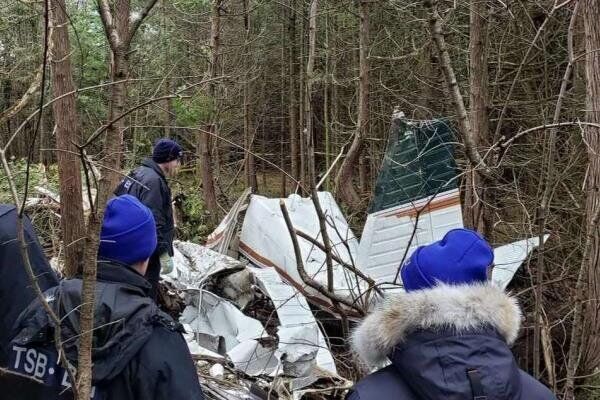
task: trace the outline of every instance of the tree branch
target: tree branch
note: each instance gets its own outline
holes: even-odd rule
[[[152,103],[167,99],[178,97],[183,97],[185,96],[173,95],[169,95],[156,98],[150,99],[131,108],[125,112],[115,118],[96,130],[84,144],[79,147],[84,148],[88,146],[93,142],[104,132],[114,124],[118,121],[122,119],[136,110]]]
[[[17,103],[5,110],[0,113],[0,126],[5,124],[7,120],[13,117],[29,104],[32,99],[34,94],[40,89],[40,85],[42,80],[43,70],[43,64],[39,69],[34,78],[29,88]]]
[[[109,5],[108,0],[97,0],[98,11],[110,46],[112,51],[115,52],[122,44],[122,40],[119,35],[114,24],[114,19]]]
[[[334,303],[340,303],[359,313],[361,315],[365,314],[364,310],[358,307],[353,303],[342,297],[330,292],[327,288],[309,276],[306,271],[303,264],[303,260],[296,234],[284,201],[280,199],[280,208],[282,213],[292,241],[298,272],[303,282],[308,286],[320,293]]]
[[[498,120],[494,136],[494,140],[499,137],[507,109],[515,87],[525,64],[531,52],[546,26],[556,11],[569,4],[573,0],[567,0],[560,4],[555,0],[553,7],[537,30],[536,34],[526,52],[518,67],[510,87]]]
[[[588,122],[576,121],[569,122],[555,123],[533,127],[517,133],[516,135],[509,139],[503,142],[504,137],[500,138],[500,141],[493,145],[492,149],[503,149],[508,147],[518,139],[527,134],[537,131],[541,130],[545,130],[549,128],[556,128],[568,126],[590,126],[600,128],[600,124]]]
[[[332,251],[331,255],[332,259],[343,267],[354,273],[358,276],[366,281],[371,287],[375,287],[375,281],[371,278],[363,273],[357,268],[351,265],[344,261]],[[306,240],[313,245],[319,248],[321,251],[326,252],[326,250],[322,243],[317,240],[306,233],[298,229],[294,229],[295,233],[300,237]],[[382,294],[381,293],[380,289],[377,289],[378,293]]]
[[[442,18],[437,8],[438,0],[425,0],[425,5],[431,9],[430,27],[431,33],[439,53],[441,66],[444,74],[446,83],[454,104],[460,129],[462,134],[467,156],[470,162],[477,171],[481,174],[480,167],[486,175],[491,175],[491,171],[477,150],[476,142],[468,116],[463,97],[460,90],[444,37],[442,25]]]
[[[148,15],[157,2],[157,0],[149,0],[145,6],[135,19],[131,21],[129,29],[128,36],[125,41],[128,45],[130,43],[140,26],[143,21]]]

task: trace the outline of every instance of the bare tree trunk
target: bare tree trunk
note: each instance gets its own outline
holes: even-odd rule
[[[590,254],[587,265],[587,278],[588,285],[586,298],[591,300],[586,304],[585,317],[585,333],[584,348],[586,352],[583,359],[585,371],[592,371],[600,366],[600,295],[600,232],[594,228],[593,219],[600,209],[600,129],[596,127],[586,126],[584,136],[587,143],[589,164],[585,183],[586,199],[586,218],[588,235],[592,235]],[[587,122],[600,124],[600,51],[600,3],[596,0],[584,0],[582,9],[584,18],[586,57],[585,61],[586,71],[586,112]]]
[[[286,197],[286,188],[287,178],[285,173],[286,167],[285,147],[286,127],[285,97],[286,73],[287,65],[285,55],[286,57],[286,50],[285,43],[286,25],[282,22],[281,29],[281,52],[280,57],[281,67],[280,86],[281,84],[280,99],[280,107],[281,111],[280,124],[280,169],[281,167],[280,176],[280,197]],[[287,17],[287,8],[282,4],[282,16],[285,20]]]
[[[441,68],[444,74],[445,82],[453,102],[459,125],[462,136],[462,140],[465,146],[465,152],[471,164],[480,168],[487,174],[491,174],[489,168],[478,151],[475,141],[470,121],[464,104],[464,100],[458,83],[446,44],[443,31],[442,18],[438,9],[438,0],[424,0],[425,6],[431,9],[431,15],[429,19],[430,31],[438,51]],[[478,170],[478,174],[483,172]]]
[[[289,120],[290,153],[291,163],[291,175],[296,179],[300,179],[300,162],[299,145],[298,141],[299,135],[298,121],[297,117],[298,107],[296,84],[298,77],[297,42],[296,41],[296,0],[290,0],[289,21],[288,29],[289,41]]]
[[[488,77],[488,5],[486,0],[472,0],[470,6],[470,38],[469,42],[470,84],[470,123],[473,135],[474,144],[478,147],[488,143],[489,131],[488,112],[489,100]],[[478,231],[488,238],[491,233],[491,227],[488,223],[490,219],[488,215],[490,210],[486,207],[487,199],[486,183],[483,177],[474,170],[473,165],[469,164],[467,170],[464,194],[463,211],[463,221],[465,226]]]
[[[88,218],[84,259],[83,263],[82,302],[80,317],[80,341],[78,359],[78,373],[77,390],[81,399],[89,399],[91,394],[92,354],[92,346],[94,330],[94,312],[96,277],[97,269],[96,260],[98,248],[100,230],[105,206],[114,188],[120,177],[118,171],[121,161],[123,130],[118,127],[122,125],[111,123],[115,117],[119,116],[123,113],[125,97],[125,83],[113,85],[109,107],[108,127],[104,144],[105,159],[104,164],[110,166],[110,169],[104,169],[99,181],[96,203]],[[118,0],[116,7],[117,17],[113,15],[108,0],[97,0],[99,13],[114,59],[111,76],[113,82],[124,79],[127,75],[127,54],[132,39],[140,25],[155,5],[158,0],[148,0],[141,12],[131,19],[129,13],[129,0]]]
[[[170,75],[169,66],[171,54],[170,47],[168,41],[167,29],[166,6],[166,0],[160,0],[161,14],[161,22],[160,41],[163,48],[163,66],[165,73]],[[173,111],[172,98],[167,98],[162,103],[163,126],[164,137],[171,138],[172,113]],[[170,76],[166,76],[164,83],[163,81],[164,89],[163,94],[166,96],[171,92],[172,80]]]
[[[331,151],[331,143],[330,136],[331,132],[330,125],[330,102],[329,98],[330,78],[330,60],[331,54],[329,28],[329,14],[326,14],[325,19],[325,35],[326,39],[325,64],[325,69],[324,74],[325,78],[323,82],[323,116],[325,143],[325,171],[329,171],[331,163],[331,159],[330,155]],[[328,174],[325,181],[325,190],[330,191],[330,179]]]
[[[316,46],[316,39],[318,0],[312,0],[309,13],[309,47],[306,71],[305,115],[306,131],[306,137],[305,135],[306,145],[307,175],[307,184],[309,188],[313,188],[316,184],[315,175],[314,129],[313,118],[313,112],[312,91],[314,79],[314,69]]]
[[[207,209],[210,213],[210,218],[211,222],[216,223],[218,219],[218,207],[216,199],[215,189],[210,152],[210,134],[201,132],[199,146],[201,165],[201,171],[202,177],[204,198]],[[214,133],[214,124],[208,125],[209,132]]]
[[[368,132],[369,120],[369,75],[370,71],[368,58],[369,40],[369,1],[365,0],[360,0],[359,9],[360,18],[359,39],[359,66],[360,72],[359,93],[358,125],[353,141],[336,177],[336,188],[342,200],[351,206],[357,206],[360,201],[360,197],[353,182],[353,172],[354,168],[358,163],[361,157],[364,140]]]
[[[298,115],[299,121],[298,126],[299,154],[300,159],[299,174],[299,179],[304,185],[306,181],[306,166],[305,131],[306,127],[305,114],[305,74],[303,70],[300,66],[304,64],[305,50],[305,0],[300,0],[300,40],[299,44],[300,50],[300,54],[298,62],[299,66],[298,80],[295,84],[299,84],[299,110]]]
[[[105,143],[106,154],[105,163],[113,168],[120,169],[123,157],[124,119],[121,119],[111,124],[107,131]],[[112,85],[107,123],[113,120],[124,112],[125,107],[126,87],[125,82]],[[111,79],[112,82],[122,81],[127,78],[128,70],[126,50],[121,48],[113,52],[113,57]],[[120,178],[118,174],[107,170],[105,173],[110,175],[111,186],[116,187]]]
[[[125,120],[121,118],[108,127],[105,144],[106,154],[105,163],[114,169],[119,170],[122,164],[124,146],[123,148],[124,138]],[[112,60],[111,67],[111,82],[118,82],[127,79],[129,71],[129,62],[128,57],[129,47],[129,43],[126,44],[121,41],[120,45],[112,48],[111,56]],[[108,116],[108,122],[112,121],[125,112],[125,106],[127,93],[126,82],[111,85],[111,93]],[[120,38],[127,38],[129,34],[129,23],[130,7],[129,0],[116,0],[114,18],[116,31]],[[110,170],[106,170],[105,174],[108,174],[111,187],[115,188],[121,178],[119,174]]]
[[[74,143],[79,142],[80,128],[76,105],[75,95],[71,94],[53,103],[53,113],[56,126],[56,141],[59,178],[62,235],[65,257],[64,272],[67,277],[72,277],[81,270],[81,264],[84,254],[84,243],[81,239],[85,237],[85,226],[83,208],[82,189],[78,151]],[[52,82],[53,96],[57,98],[65,94],[74,92],[70,54],[71,53],[65,0],[52,0],[50,10],[52,23],[54,28],[51,40],[53,41]]]
[[[246,150],[245,157],[245,173],[247,186],[252,188],[253,192],[257,191],[257,186],[255,159],[253,152],[253,145],[255,141],[255,130],[252,123],[251,106],[249,101],[251,94],[251,79],[252,75],[249,71],[252,63],[252,58],[249,52],[250,28],[250,0],[242,0],[244,12],[244,21],[245,35],[244,54],[249,63],[245,70],[243,91],[244,113],[244,137],[245,139],[244,146]]]
[[[365,194],[368,190],[368,160],[366,160],[366,154],[364,146],[362,152],[359,162],[359,187],[360,193]]]
[[[201,172],[205,205],[210,213],[210,219],[213,223],[217,222],[218,216],[218,207],[216,197],[211,152],[211,136],[216,135],[216,121],[215,119],[216,107],[212,107],[210,121],[205,129],[209,132],[199,131],[199,139],[198,148],[200,155],[200,168]],[[213,80],[217,75],[219,62],[220,42],[220,13],[222,4],[222,0],[213,0],[211,8],[211,26],[210,37],[211,59],[209,67],[209,76]],[[208,96],[211,100],[212,104],[216,104],[216,83],[212,81],[208,85]]]

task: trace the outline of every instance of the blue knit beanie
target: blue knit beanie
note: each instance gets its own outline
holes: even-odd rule
[[[449,284],[464,284],[487,281],[487,269],[492,265],[494,257],[493,250],[487,241],[475,231],[464,229],[455,229],[446,233],[443,239],[428,245],[417,248],[406,263],[402,266],[401,275],[405,290],[411,291],[429,288],[436,286],[438,282]]]
[[[131,265],[149,258],[155,250],[157,243],[157,238],[155,222],[152,212],[135,197],[127,194],[112,199],[107,203],[100,235],[100,244],[98,254],[99,259],[117,261],[127,265]]]
[[[157,164],[169,162],[181,158],[183,154],[183,150],[179,144],[173,140],[165,138],[158,140],[154,145],[152,158]]]

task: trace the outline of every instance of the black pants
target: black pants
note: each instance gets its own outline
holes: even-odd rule
[[[160,260],[160,255],[156,251],[150,258],[148,267],[145,276],[146,278],[152,286],[150,294],[151,298],[156,301],[158,300],[159,286],[160,273],[161,269]]]

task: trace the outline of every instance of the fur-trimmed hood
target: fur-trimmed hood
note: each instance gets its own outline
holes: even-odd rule
[[[372,367],[382,364],[397,346],[403,343],[412,332],[423,330],[452,330],[459,334],[487,327],[495,329],[509,345],[516,341],[521,321],[521,311],[516,299],[488,283],[480,284],[450,286],[442,284],[430,289],[392,295],[387,298],[367,317],[353,333],[352,342],[355,352],[363,362]]]

